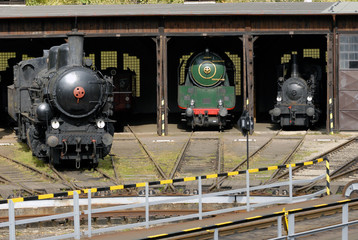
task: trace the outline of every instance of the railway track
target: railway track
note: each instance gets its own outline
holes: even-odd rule
[[[330,171],[331,185],[335,185],[336,191],[340,187],[353,180],[358,179],[358,175],[355,170],[358,170],[358,153],[356,150],[358,146],[358,138],[353,138],[317,156],[310,160],[326,157],[329,159]],[[307,166],[302,166],[293,168],[293,179],[304,179],[313,178],[325,174],[326,171],[325,164],[318,164],[305,167]],[[307,191],[311,189],[316,186],[325,186],[325,180],[320,180],[316,182],[299,188],[298,187],[297,191]],[[280,175],[276,176],[276,180],[283,179],[287,179],[288,175],[288,171],[286,170]]]
[[[182,149],[170,174],[170,179],[175,178],[180,178],[205,175],[218,173],[223,172],[224,166],[224,156],[223,152],[224,144],[223,138],[221,133],[216,137],[210,137],[205,134],[196,135],[192,132]],[[193,190],[198,187],[196,183],[190,183],[183,185],[186,189],[185,192],[190,193],[187,191]],[[216,182],[217,179],[213,180],[206,180],[206,184],[210,185]],[[183,187],[182,183],[180,186]]]
[[[259,168],[268,166],[285,164],[291,160],[291,159],[301,146],[308,132],[307,131],[301,136],[290,136],[280,135],[281,131],[282,130],[278,131],[262,145],[252,153],[249,157],[250,169],[255,168]],[[245,182],[245,176],[241,175],[243,176],[239,176],[228,178],[229,177],[224,177],[219,180],[217,184],[223,187],[227,188],[242,187]],[[279,173],[277,172],[273,173],[269,171],[261,172],[255,174],[250,174],[254,176],[250,178],[255,180],[251,182],[255,185],[270,181],[272,179]],[[245,170],[247,163],[247,159],[245,159],[232,169],[229,171]],[[213,190],[216,186],[212,185],[210,190]]]
[[[71,190],[95,187],[106,187],[114,185],[154,181],[165,179],[199,176],[246,169],[246,139],[238,139],[232,134],[225,135],[217,132],[193,132],[189,135],[178,135],[168,139],[154,138],[147,134],[138,135],[132,131],[114,139],[115,148],[112,155],[101,161],[99,167],[92,171],[85,170],[57,169],[38,171],[35,179],[43,175],[45,180],[41,180],[41,187],[34,188],[39,192],[28,191],[19,184],[11,184],[5,176],[0,187],[6,192],[9,186],[19,190],[23,189],[26,195],[57,192],[65,190]],[[257,168],[294,162],[296,155],[301,151],[301,147],[307,136],[307,132],[300,135],[278,131],[271,135],[257,135],[250,140],[250,168]],[[331,161],[331,180],[346,181],[356,178],[355,173],[358,168],[355,160],[350,161],[351,156],[347,156],[347,160]],[[211,191],[217,188],[235,188],[245,186],[244,174],[226,179],[205,179],[203,191]],[[250,174],[253,185],[276,181],[288,177],[287,171],[279,171],[273,172],[269,171]],[[190,192],[198,187],[196,182],[186,182],[184,183],[175,183],[169,186],[172,192],[180,193],[188,188]],[[354,140],[353,139],[314,158],[333,152],[338,152]],[[300,174],[298,167],[294,172],[294,176],[299,178]],[[352,150],[347,149],[343,151],[352,152],[356,147],[352,145]],[[158,187],[163,194],[168,191],[163,191],[162,187]],[[23,164],[15,160],[14,164]],[[25,165],[20,168],[28,169]],[[302,171],[305,175],[308,171]],[[49,183],[43,184],[46,180]]]
[[[106,187],[116,185],[116,180],[99,170],[88,171],[84,170],[78,171],[80,170],[57,170],[50,166],[50,169],[55,172],[56,175],[64,182],[71,187],[72,190],[86,189],[91,188],[95,188]]]
[[[0,187],[0,193],[1,197],[5,199],[10,197],[21,196],[28,196],[36,194],[52,193],[61,189],[65,189],[68,187],[60,182],[59,184],[59,179],[48,173],[35,168],[29,165],[10,158],[2,155],[0,155],[0,181],[3,183]]]

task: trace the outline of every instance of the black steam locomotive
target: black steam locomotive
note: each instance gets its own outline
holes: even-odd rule
[[[84,59],[83,46],[84,35],[75,30],[68,34],[68,43],[52,47],[48,50],[44,50],[43,57],[22,61],[14,66],[14,84],[8,87],[8,113],[17,123],[17,135],[22,141],[26,141],[35,156],[39,158],[48,158],[53,165],[58,165],[64,160],[75,160],[76,168],[80,167],[81,160],[90,164],[95,168],[98,164],[98,159],[102,158],[110,152],[114,132],[113,123],[109,118],[113,113],[113,86],[111,78],[104,76],[90,68],[93,62]]]
[[[286,69],[286,64],[281,65],[279,70],[283,74],[278,79],[276,104],[273,109],[269,111],[272,121],[276,123],[280,123],[281,127],[296,126],[308,127],[317,122],[321,113],[319,105],[320,85],[322,78],[322,67],[311,59],[304,59],[299,65],[297,59],[297,55],[292,55],[292,60],[291,67]],[[286,75],[284,73],[287,69]]]

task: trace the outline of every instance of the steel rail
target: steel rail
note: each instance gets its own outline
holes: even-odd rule
[[[127,217],[133,216],[137,218],[138,217],[145,217],[145,210],[117,210],[115,211],[110,211],[103,213],[94,213],[93,212],[92,217],[104,217],[104,218],[128,216]],[[155,216],[165,216],[180,215],[193,214],[197,213],[197,210],[183,209],[171,209],[163,210],[157,209],[159,210],[151,210],[150,213]],[[52,216],[53,214],[48,213],[44,214],[40,214],[20,215],[16,215],[16,220],[19,220],[35,218],[39,217]],[[0,223],[2,222],[6,222],[8,221],[8,217],[6,216],[4,217],[0,217]],[[205,209],[207,210],[203,210],[203,212],[208,212],[216,210],[214,209]],[[87,218],[87,214],[81,213],[83,214],[82,218],[85,219]]]
[[[136,139],[140,145],[142,149],[143,149],[147,156],[151,161],[154,165],[161,178],[164,180],[166,179],[170,179],[164,172],[157,162],[155,161],[148,151],[144,145],[128,124],[127,126],[128,128]],[[175,186],[174,188],[173,184],[169,184],[169,187],[173,190],[171,191],[175,191]]]
[[[117,171],[116,170],[116,166],[115,162],[113,158],[115,155],[113,154],[109,154],[111,159],[112,167],[114,172],[115,178],[117,184],[121,184],[120,183]]]
[[[174,178],[179,166],[183,160],[185,155],[186,150],[187,152],[188,146],[189,146],[193,136],[194,132],[195,131],[192,131],[188,139],[183,146],[180,152],[172,169],[169,176],[169,179],[173,179]],[[168,186],[168,184],[165,188],[165,192],[167,190]]]
[[[347,164],[343,165],[330,174],[329,173],[330,179],[331,181],[336,180],[336,179],[347,175],[358,170],[358,167],[357,167],[347,170],[345,169],[352,167],[354,164],[358,159],[358,157],[348,162]],[[323,181],[322,179],[311,183],[307,185],[297,189],[299,191],[305,190],[307,191],[311,189],[319,183]],[[347,171],[344,171],[345,170]]]
[[[308,130],[307,130],[303,137],[300,140],[295,146],[291,152],[291,153],[286,156],[285,159],[282,164],[283,165],[287,164],[291,159],[297,152],[303,144],[304,140],[308,133]],[[266,184],[274,181],[276,176],[282,171],[283,171],[282,169],[278,169],[274,171],[274,172],[270,177],[264,184]]]
[[[60,173],[50,164],[48,165],[51,170],[61,179],[64,184],[68,186],[73,190],[79,190],[82,189],[76,186],[71,182],[69,181]]]
[[[17,185],[22,188],[20,189],[22,190],[30,194],[30,195],[37,194],[43,194],[42,192],[28,188],[29,187],[24,186],[20,183],[14,182],[11,180],[5,177],[0,175],[0,181],[6,184],[12,184]]]
[[[35,168],[29,165],[18,161],[14,159],[12,159],[1,154],[0,153],[0,157],[1,157],[11,162],[26,168],[41,175],[46,177],[48,179],[53,181],[57,181],[60,180],[60,179],[53,176],[45,172]]]
[[[222,132],[220,132],[220,136],[218,144],[218,155],[217,172],[218,174],[222,173],[222,172],[224,168],[224,145],[223,136]],[[220,189],[220,185],[218,183],[218,178],[216,178],[216,188],[219,189]]]
[[[346,147],[351,144],[358,139],[356,138],[352,138],[346,142],[339,145],[325,152],[324,153],[314,157],[307,161],[311,161],[318,158],[323,158],[328,155],[340,150],[345,147]],[[289,174],[287,170],[286,172],[276,177],[276,179],[280,179],[288,175]],[[292,172],[294,172],[300,169],[305,166],[297,166],[292,169]]]
[[[97,168],[94,170],[101,174],[104,178],[111,180],[113,183],[118,184],[120,183],[115,179],[107,174],[101,170]]]
[[[281,131],[280,129],[279,131],[265,143],[253,153],[249,156],[249,158],[244,160],[236,166],[231,170],[229,171],[232,172],[239,170],[238,169],[246,163],[248,159],[252,158],[255,156],[269,145],[273,140],[273,139],[277,137]],[[218,180],[217,183],[213,184],[209,189],[209,191],[211,191],[221,184],[223,182],[229,177],[227,176],[225,176]]]

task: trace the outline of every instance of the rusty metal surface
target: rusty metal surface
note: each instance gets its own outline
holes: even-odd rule
[[[354,70],[349,70],[351,71],[340,71],[339,76],[339,89],[342,91],[353,91],[358,90],[358,71]]]
[[[168,17],[163,20],[156,17],[142,17],[91,17],[77,18],[78,25],[78,29],[86,33],[86,37],[95,36],[111,36],[116,37],[128,35],[148,35],[155,36],[159,35],[159,27],[163,27],[163,34],[173,34],[177,33],[186,34],[195,33],[218,34],[225,35],[225,33],[237,34],[245,32],[245,27],[251,27],[251,32],[265,32],[269,33],[276,32],[311,32],[315,34],[318,32],[329,32],[331,25],[330,16],[308,16],[304,18],[297,16],[284,16],[280,17],[274,16],[240,16],[205,16],[175,17]],[[15,37],[24,36],[39,37],[64,36],[73,27],[74,18],[44,18],[0,19],[0,37]]]
[[[352,71],[340,71],[339,74],[339,124],[340,122],[339,130],[358,130],[358,71]]]
[[[332,26],[332,13],[338,18],[337,25],[339,31],[357,30],[355,11],[358,11],[358,3],[305,3],[227,3],[225,4],[172,4],[102,5],[22,6],[0,6],[0,37],[20,36],[47,37],[55,36],[60,37],[65,35],[74,25],[74,17],[77,16],[78,28],[89,36],[105,36],[146,35],[157,36],[159,32],[158,27],[163,26],[164,34],[185,33],[204,33],[208,34],[245,33],[245,27],[250,27],[253,33],[265,32],[269,33],[276,32],[317,32],[329,32]],[[302,15],[306,15],[303,19]]]

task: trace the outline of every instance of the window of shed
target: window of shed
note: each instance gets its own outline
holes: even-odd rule
[[[230,58],[234,65],[235,69],[235,93],[237,96],[241,95],[241,58],[237,55],[239,54],[231,54],[230,52],[226,52],[226,55]]]
[[[22,54],[22,60],[30,60],[35,58],[33,57],[32,57],[26,54]]]
[[[140,91],[140,59],[136,56],[132,56],[127,53],[123,53],[123,70],[127,70],[128,69],[135,72],[135,77],[132,78],[132,84],[133,96],[138,97],[140,97],[141,92]]]
[[[16,57],[16,53],[14,52],[0,52],[0,71],[4,71],[9,67],[8,63],[8,59]]]
[[[115,51],[101,51],[101,70],[102,70],[106,69],[110,67],[114,67],[117,68],[117,52]]]
[[[340,41],[339,45],[340,49],[339,55],[340,69],[358,69],[358,35],[341,35],[339,41]]]

